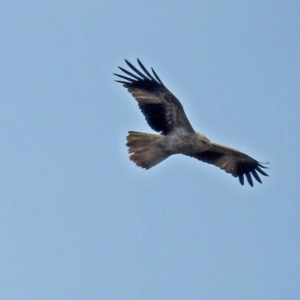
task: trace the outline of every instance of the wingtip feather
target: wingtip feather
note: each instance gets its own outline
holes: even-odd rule
[[[257,171],[261,174],[265,176],[270,176],[262,170],[261,171],[261,166],[259,166],[256,168],[256,172]]]
[[[250,173],[248,172],[246,173],[245,173],[247,180],[251,187],[253,187],[253,181]]]
[[[240,174],[239,177],[239,181],[241,185],[244,185],[244,178],[243,174]]]
[[[256,180],[260,183],[262,183],[262,182],[258,174],[257,174],[256,170],[252,170],[251,173]]]

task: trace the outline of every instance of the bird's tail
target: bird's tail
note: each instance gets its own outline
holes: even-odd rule
[[[133,131],[129,131],[129,135],[127,137],[127,145],[129,149],[129,153],[131,154],[130,158],[136,165],[146,169],[148,169],[156,165],[168,157],[170,155],[163,151],[164,137],[163,135],[143,133]]]

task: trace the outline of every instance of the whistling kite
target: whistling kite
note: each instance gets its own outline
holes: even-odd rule
[[[149,126],[161,134],[152,134],[130,131],[127,137],[127,146],[129,147],[130,159],[138,166],[148,169],[154,166],[173,154],[182,154],[193,157],[206,163],[213,164],[236,177],[239,177],[239,182],[244,185],[244,174],[252,187],[253,181],[251,175],[261,184],[261,180],[257,172],[265,176],[269,176],[260,168],[266,168],[259,162],[247,155],[237,150],[211,142],[209,139],[202,134],[194,130],[185,114],[183,107],[179,101],[164,85],[153,69],[152,70],[153,75],[147,70],[139,60],[137,60],[142,71],[139,70],[126,60],[125,61],[134,73],[128,71],[120,67],[118,68],[129,76],[113,74],[123,79],[119,81],[133,96],[138,103],[139,107],[144,115]]]

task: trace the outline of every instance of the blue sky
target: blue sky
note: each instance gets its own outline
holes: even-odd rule
[[[298,299],[300,291],[300,244],[299,240],[300,220],[299,157],[300,37],[300,6],[298,1],[152,1],[56,1],[2,1],[0,5],[1,46],[0,50],[1,108],[0,152],[1,162],[0,203],[0,299],[7,299],[246,299]],[[167,87],[180,99],[193,126],[212,140],[241,150],[263,162],[270,162],[269,177],[262,178],[263,184],[241,186],[238,180],[214,167],[183,156],[173,156],[149,171],[136,167],[128,158],[125,140],[128,130],[152,132],[130,94],[119,84],[115,83],[113,74],[119,66],[125,67],[124,58],[134,63],[138,57],[148,68],[153,67]]]

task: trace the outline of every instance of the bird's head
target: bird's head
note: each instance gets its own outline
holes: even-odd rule
[[[205,151],[211,148],[212,146],[211,141],[206,137],[202,134],[198,132],[196,132],[197,142],[199,146],[199,148],[203,151]]]

